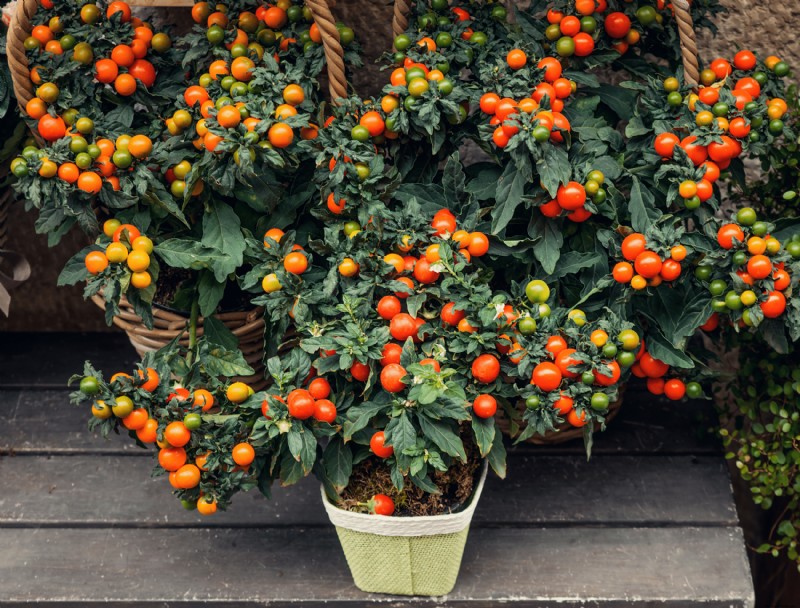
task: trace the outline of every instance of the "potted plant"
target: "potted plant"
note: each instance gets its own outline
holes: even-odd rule
[[[86,281],[85,294],[106,310],[106,319],[125,329],[140,353],[160,347],[178,334],[187,346],[190,332],[203,329],[203,318],[216,314],[233,331],[260,379],[263,366],[263,323],[258,309],[251,309],[232,277],[246,262],[243,249],[246,235],[263,232],[262,226],[270,216],[280,223],[290,222],[311,198],[309,174],[313,169],[308,141],[317,136],[316,115],[322,96],[316,77],[324,67],[321,39],[311,12],[300,3],[283,2],[278,6],[252,11],[214,10],[207,3],[197,3],[191,14],[198,23],[194,32],[178,43],[183,50],[192,44],[180,67],[171,39],[133,17],[124,3],[102,10],[94,5],[59,4],[37,10],[32,34],[25,40],[32,80],[40,83],[24,107],[46,147],[27,147],[15,162],[18,191],[39,210],[39,225],[54,242],[76,222],[94,234],[102,218],[102,235],[70,260],[60,278],[61,285]],[[348,60],[355,61],[351,31],[341,25]],[[52,122],[59,129],[47,131]]]
[[[267,495],[272,481],[293,484],[312,472],[322,481],[324,504],[337,530],[357,586],[370,591],[404,594],[445,594],[454,586],[468,530],[487,467],[505,475],[504,430],[519,440],[550,442],[581,435],[590,451],[595,429],[602,429],[619,408],[622,388],[632,375],[645,379],[651,392],[676,400],[704,395],[706,353],[698,332],[712,333],[724,318],[732,329],[762,333],[776,350],[785,350],[800,334],[800,306],[795,296],[800,252],[790,237],[797,222],[770,224],[746,207],[720,221],[721,185],[740,172],[742,156],[762,156],[787,139],[780,59],[759,60],[747,50],[693,75],[693,59],[682,52],[685,68],[667,76],[638,57],[622,57],[634,81],[599,91],[594,78],[579,71],[628,53],[634,37],[661,32],[658,14],[641,10],[615,3],[598,3],[581,19],[560,10],[564,3],[518,13],[513,24],[504,6],[416,2],[408,32],[397,32],[388,82],[379,100],[338,95],[329,117],[317,113],[311,91],[291,86],[304,69],[298,47],[270,25],[277,9],[305,19],[295,5],[240,12],[237,20],[200,2],[194,10],[197,27],[187,62],[205,66],[166,114],[165,133],[151,152],[186,221],[145,208],[144,238],[121,223],[71,264],[85,278],[86,255],[113,247],[117,230],[128,257],[153,245],[154,275],[163,266],[193,272],[189,333],[147,356],[134,373],[105,380],[87,365],[75,401],[92,403],[93,424],[108,432],[125,428],[141,443],[158,443],[159,472],[167,472],[183,504],[207,514],[228,505],[234,493],[256,487]],[[218,319],[206,318],[201,337],[196,318],[214,311],[227,281],[240,287],[263,313],[268,351],[263,386],[236,378],[250,372],[235,337]],[[120,294],[136,269],[108,266],[88,287]],[[266,49],[274,33],[277,50],[298,62],[280,73]],[[458,147],[474,142],[486,155],[464,167]],[[322,53],[309,26],[301,57]],[[688,13],[676,4],[675,17],[685,23]],[[252,52],[263,66],[241,62]]]

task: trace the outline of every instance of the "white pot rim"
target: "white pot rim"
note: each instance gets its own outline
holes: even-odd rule
[[[321,490],[323,504],[331,521],[335,526],[354,531],[385,536],[401,536],[405,537],[428,536],[457,533],[469,527],[484,486],[488,469],[488,462],[484,460],[478,483],[466,508],[458,513],[429,516],[401,517],[385,516],[351,512],[337,507],[328,499],[323,486]]]

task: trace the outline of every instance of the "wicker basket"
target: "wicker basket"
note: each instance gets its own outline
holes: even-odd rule
[[[335,527],[356,586],[365,592],[401,595],[434,596],[446,595],[454,588],[458,575],[472,517],[484,485],[488,467],[485,461],[479,481],[467,507],[458,513],[433,516],[405,517],[389,517],[356,513],[340,509],[329,501],[323,488],[322,499],[327,513]]]
[[[132,344],[140,356],[163,347],[180,335],[180,343],[185,346],[189,345],[188,317],[154,306],[153,311],[153,329],[147,329],[124,295],[119,303],[120,313],[114,317],[113,323],[126,332]],[[213,316],[219,320],[239,339],[239,347],[247,361],[254,370],[254,375],[236,379],[247,383],[257,390],[265,386],[263,355],[264,349],[264,329],[263,308],[259,307],[248,311],[221,313]],[[105,301],[100,293],[91,298],[101,309],[105,310]],[[197,317],[197,337],[203,336],[203,317]]]
[[[524,441],[537,445],[553,445],[583,438],[584,434],[584,427],[575,427],[565,421],[555,429],[547,432],[543,435],[536,435],[529,437]],[[507,436],[514,438],[518,436],[526,426],[524,422],[512,422],[503,408],[499,408],[495,418],[497,427]],[[605,424],[609,423],[619,414],[623,401],[625,385],[621,384],[618,389],[619,393],[618,398],[609,404],[608,412],[605,416]],[[524,411],[525,404],[520,402],[519,411]],[[598,422],[593,430],[599,431],[601,426]]]
[[[114,318],[114,324],[124,330],[139,354],[158,349],[180,335],[182,343],[188,344],[188,318],[158,307],[154,307],[154,329],[147,329],[124,296],[120,302],[120,314]],[[33,26],[32,20],[41,0],[19,0],[9,28],[7,48],[9,64],[16,97],[21,108],[34,96],[34,85],[31,80],[24,40],[30,36]],[[259,389],[265,385],[263,357],[264,349],[264,331],[263,308],[257,308],[249,311],[215,314],[240,340],[240,347],[246,359],[257,373],[252,376],[240,379]],[[336,23],[326,0],[305,0],[320,30],[326,58],[330,96],[333,101],[347,96],[343,52]],[[193,6],[193,0],[129,0],[129,4],[136,6]],[[104,310],[105,303],[101,295],[96,295],[91,299]],[[198,318],[198,335],[202,335],[203,318]]]

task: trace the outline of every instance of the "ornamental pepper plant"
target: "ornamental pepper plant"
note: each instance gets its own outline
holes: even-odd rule
[[[103,294],[108,322],[118,313],[122,296],[150,328],[153,304],[167,305],[196,317],[247,305],[233,277],[243,265],[246,235],[261,232],[266,216],[286,225],[311,200],[312,149],[309,144],[317,135],[318,111],[323,98],[316,77],[323,68],[319,32],[307,8],[297,1],[249,11],[242,4],[196,4],[191,14],[198,25],[188,37],[175,41],[133,16],[125,2],[103,5],[60,3],[36,11],[36,25],[26,44],[37,94],[24,109],[45,147],[28,146],[14,163],[18,192],[39,211],[38,226],[54,243],[77,222],[92,235],[102,223],[102,235],[68,262],[59,283],[86,282],[85,296]],[[352,31],[340,26],[349,59],[356,61]],[[146,233],[146,246],[137,247],[134,240]]]
[[[29,149],[18,164],[21,184],[34,199],[47,183],[39,168],[79,153],[115,166],[96,197],[79,195],[83,217],[105,212],[104,234],[69,263],[63,281],[87,280],[87,294],[104,292],[109,318],[123,293],[144,319],[169,274],[182,276],[174,301],[207,317],[232,290],[244,304],[264,307],[267,388],[257,393],[231,378],[245,373],[233,339],[215,325],[186,349],[173,344],[145,360],[141,373],[107,382],[87,366],[81,400],[93,402],[95,424],[107,430],[125,428],[157,443],[180,499],[204,512],[227,506],[234,492],[258,486],[266,494],[272,481],[290,484],[313,472],[344,509],[406,515],[446,511],[442,498],[454,476],[474,482],[482,458],[501,476],[505,474],[505,432],[517,442],[580,428],[587,448],[619,408],[625,383],[642,379],[652,393],[675,401],[706,397],[713,376],[707,344],[733,332],[762,339],[776,352],[789,353],[800,336],[798,223],[795,217],[772,218],[769,208],[730,204],[729,192],[748,192],[745,160],[789,164],[796,140],[790,67],[776,56],[762,58],[747,50],[702,64],[697,86],[684,77],[673,9],[662,1],[536,1],[523,10],[482,2],[415,2],[407,27],[384,56],[384,87],[376,99],[349,95],[325,105],[316,79],[323,67],[320,32],[300,2],[195,4],[193,33],[160,53],[186,49],[179,87],[156,115],[137,114],[124,132],[94,120],[90,136],[58,138],[42,151]],[[693,1],[692,14],[698,27],[712,29],[718,2]],[[338,29],[349,65],[357,62],[352,31],[342,24]],[[149,369],[161,379],[173,374],[179,387],[145,389]],[[40,98],[50,118],[72,106],[59,96],[53,103]],[[129,28],[112,12],[109,22],[127,37]],[[46,42],[31,51],[38,62],[46,59]],[[92,82],[105,104],[110,86]],[[153,148],[130,144],[139,136],[149,137]]]

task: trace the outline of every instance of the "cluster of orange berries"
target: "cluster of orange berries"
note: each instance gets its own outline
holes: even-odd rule
[[[167,423],[158,437],[158,421],[153,424],[148,420],[141,432],[137,430],[137,437],[144,443],[155,443],[159,447],[158,458],[159,465],[167,472],[170,485],[177,490],[189,490],[198,486],[203,473],[208,471],[207,462],[211,453],[198,451],[194,454],[194,459],[191,463],[187,449],[192,439],[192,432],[201,428],[202,422],[201,413],[209,412],[216,404],[215,396],[208,390],[202,388],[191,391],[183,387],[176,387],[166,400],[167,406],[175,399],[184,411],[188,411],[181,420],[177,420]],[[231,456],[237,469],[246,471],[255,458],[255,450],[249,442],[239,442],[231,449]],[[216,499],[205,495],[201,492],[196,502],[183,501],[185,508],[195,508],[203,515],[213,514],[217,509]],[[226,397],[233,403],[240,403],[253,394],[253,390],[242,382],[234,382],[227,388]]]
[[[759,142],[764,131],[774,136],[780,135],[784,129],[783,117],[788,110],[788,104],[780,97],[768,99],[762,93],[762,86],[767,83],[768,77],[764,71],[757,71],[758,63],[756,57],[751,51],[744,50],[737,52],[732,62],[717,57],[700,75],[701,85],[696,93],[692,92],[686,98],[679,92],[680,84],[677,78],[671,77],[663,81],[669,106],[678,107],[685,103],[694,114],[695,125],[702,130],[703,135],[717,135],[721,141],[713,141],[705,145],[699,144],[697,135],[688,135],[682,139],[673,132],[659,133],[654,142],[655,151],[665,160],[671,160],[676,146],[680,146],[696,167],[702,167],[706,170],[700,181],[684,180],[679,187],[679,193],[688,209],[694,209],[713,196],[713,183],[720,177],[720,172],[728,168],[732,160],[743,153],[743,142]],[[782,66],[787,65],[775,56],[769,56],[764,65],[778,76],[786,73]],[[734,100],[734,108],[721,98],[721,91],[729,91]],[[751,73],[730,82],[734,70]],[[766,120],[761,114],[766,104]]]
[[[622,254],[625,260],[616,263],[612,271],[613,279],[619,283],[628,284],[635,290],[642,290],[649,286],[656,287],[663,282],[672,282],[680,277],[682,270],[681,262],[687,257],[686,247],[679,244],[671,247],[668,258],[662,259],[660,255],[647,247],[647,240],[644,234],[638,233],[632,233],[624,238],[622,244]]]
[[[281,1],[273,5],[260,6],[255,12],[242,11],[234,20],[221,5],[215,7],[205,2],[195,4],[192,10],[193,20],[208,27],[207,36],[212,45],[222,44],[227,30],[235,30],[234,39],[223,44],[230,54],[230,59],[217,59],[210,63],[207,72],[199,76],[197,83],[184,90],[183,98],[188,109],[178,109],[166,121],[167,130],[174,135],[182,134],[193,125],[197,136],[194,140],[196,149],[220,152],[218,145],[226,139],[225,131],[238,130],[247,145],[282,149],[290,146],[295,140],[295,130],[286,120],[298,114],[298,107],[305,101],[305,92],[298,83],[288,83],[282,90],[283,103],[277,103],[272,117],[251,115],[251,109],[243,99],[253,92],[253,71],[264,56],[265,45],[273,45],[279,40],[278,49],[285,52],[289,45],[297,41],[281,32],[291,21],[304,18],[306,9],[287,1]],[[315,139],[319,129],[312,124],[297,129],[302,139]],[[322,38],[317,25],[312,23],[308,31],[311,44],[319,44]],[[224,92],[217,100],[210,99],[209,86],[217,81]],[[259,125],[266,119],[273,120],[264,140],[258,131]],[[198,108],[201,118],[195,122],[192,111]],[[234,159],[239,164],[239,146],[235,146]],[[251,147],[248,152],[251,160],[255,159],[255,150]],[[281,57],[275,52],[274,59],[278,63]]]
[[[307,270],[309,263],[308,258],[303,250],[302,246],[298,244],[294,244],[291,251],[283,258],[283,265],[285,271],[298,276],[302,275]],[[262,279],[262,289],[268,294],[281,289],[282,287],[276,274],[271,272]],[[271,240],[279,244],[286,232],[278,228],[271,228],[265,232],[263,243],[265,249],[271,248]]]
[[[337,415],[337,410],[335,405],[329,398],[331,394],[331,386],[325,378],[317,377],[310,380],[306,388],[296,388],[289,392],[285,400],[279,395],[269,395],[269,397],[285,405],[291,417],[300,420],[307,420],[313,417],[314,420],[331,424],[335,422]],[[263,400],[262,405],[262,413],[266,418],[270,418],[269,413],[270,409],[268,400]],[[312,366],[312,375],[316,372]]]
[[[590,361],[593,357],[587,353],[579,353],[576,347],[571,347],[564,335],[560,333],[549,336],[544,347],[549,356],[534,367],[530,382],[546,395],[559,390],[558,396],[552,404],[560,416],[564,417],[568,423],[575,427],[583,427],[587,422],[587,410],[601,412],[609,409],[610,399],[605,389],[610,389],[618,383],[622,375],[622,368],[630,366],[635,357],[633,353],[640,345],[639,335],[631,329],[622,330],[614,341],[604,329],[594,329],[590,335],[590,341],[599,350],[600,358],[597,362]],[[569,395],[567,389],[571,382],[597,388],[581,407],[576,407],[575,399]],[[526,399],[526,408],[534,410],[541,406],[541,395],[533,394]],[[572,322],[581,327],[587,322],[583,312],[575,309],[569,317]]]
[[[137,89],[137,82],[148,88],[155,83],[156,71],[152,63],[145,58],[150,51],[164,52],[171,47],[171,40],[166,33],[154,33],[150,25],[132,16],[130,8],[126,2],[115,1],[109,4],[106,13],[108,19],[117,14],[123,23],[131,22],[134,29],[134,38],[130,44],[119,44],[112,50],[111,57],[99,59],[95,64],[95,77],[99,83],[112,85],[118,95],[131,96]],[[70,109],[61,116],[49,115],[48,106],[58,100],[60,93],[58,86],[52,82],[44,82],[40,74],[41,66],[34,66],[30,72],[31,81],[38,86],[35,97],[26,104],[26,114],[37,122],[38,131],[46,141],[55,141],[66,134],[67,126],[75,122],[69,118],[76,112]],[[25,47],[30,51],[41,48],[46,52],[58,55],[71,50],[73,61],[89,66],[94,59],[94,52],[90,44],[84,41],[78,42],[72,34],[66,33],[57,41],[55,35],[63,32],[64,27],[59,16],[50,19],[47,25],[38,25],[33,28],[31,36],[25,42]],[[97,5],[89,3],[83,6],[80,13],[82,22],[93,26],[103,15]],[[52,7],[52,3],[42,3],[43,8]]]
[[[737,212],[736,221],[722,225],[717,231],[717,242],[722,249],[732,252],[730,260],[737,275],[745,289],[730,289],[726,280],[721,278],[708,281],[708,288],[714,298],[711,305],[716,313],[742,310],[741,323],[748,326],[754,325],[749,309],[758,303],[765,318],[778,318],[786,311],[787,301],[785,293],[789,289],[792,280],[789,270],[783,261],[774,261],[775,256],[784,255],[781,242],[776,238],[767,234],[763,222],[758,222],[755,211],[750,208],[744,208]],[[791,254],[798,248],[790,241],[785,250]],[[764,282],[772,282],[772,289],[768,290]],[[710,275],[699,277],[704,280],[711,279]]]
[[[174,387],[164,402],[166,406],[177,404],[183,415],[183,419],[167,422],[151,416],[147,407],[136,407],[134,400],[126,394],[135,389],[150,393],[149,402],[153,402],[162,382],[156,369],[149,368],[136,370],[136,377],[121,371],[112,375],[109,382],[109,387],[115,395],[112,401],[94,398],[91,410],[94,417],[103,421],[114,417],[126,429],[135,433],[138,440],[145,444],[155,444],[158,448],[158,463],[167,474],[170,485],[177,490],[190,490],[199,486],[203,473],[208,471],[208,462],[211,452],[195,450],[191,458],[189,453],[194,432],[198,431],[204,423],[201,414],[211,411],[216,402],[213,392],[201,387],[192,391],[182,387]],[[255,459],[255,450],[249,442],[243,441],[233,445],[230,455],[237,470],[246,471]],[[200,492],[198,500],[181,500],[186,508],[196,508],[201,514],[208,515],[217,511],[217,500]],[[240,403],[253,394],[253,390],[242,382],[234,382],[227,388],[226,397],[233,403]],[[81,380],[80,391],[93,398],[99,391],[99,380],[89,375]]]
[[[453,82],[439,69],[430,69],[424,64],[406,57],[403,67],[398,67],[391,73],[390,82],[392,86],[405,87],[409,95],[404,103],[406,110],[412,110],[415,104],[415,100],[429,91],[431,82],[436,82],[439,92],[444,96],[449,95],[453,88]],[[417,43],[431,52],[436,51],[436,43],[429,37],[424,37]]]
[[[522,130],[529,131],[531,135],[539,144],[549,140],[555,143],[564,142],[562,131],[570,132],[571,127],[569,121],[561,112],[564,107],[564,100],[577,90],[574,82],[562,77],[562,65],[557,59],[550,57],[541,59],[536,66],[543,71],[543,82],[538,83],[533,89],[530,96],[518,101],[510,98],[501,98],[497,93],[487,92],[481,96],[479,104],[482,112],[490,117],[489,124],[496,127],[492,136],[493,143],[499,148],[505,148],[513,137]],[[521,49],[512,49],[507,56],[507,63],[514,71],[522,68],[529,62],[526,54]],[[529,125],[520,120],[520,112],[530,115]],[[539,109],[545,96],[549,103],[550,110]]]
[[[655,395],[663,395],[674,401],[680,400],[685,396],[692,398],[699,398],[703,393],[701,385],[695,381],[687,383],[677,377],[669,379],[666,378],[670,370],[670,366],[646,352],[643,346],[637,357],[637,361],[631,368],[633,375],[639,378],[646,379],[646,385],[649,392]]]
[[[591,197],[593,202],[599,204],[606,200],[607,193],[602,187],[605,180],[604,174],[596,169],[587,174],[587,181],[583,184],[573,181],[560,185],[557,190],[556,198],[540,206],[539,210],[545,217],[556,218],[566,212],[566,216],[569,220],[577,223],[584,222],[592,216],[591,212],[585,208],[587,197]]]
[[[554,44],[556,53],[563,57],[575,56],[580,57],[590,56],[596,46],[593,36],[597,28],[597,21],[592,15],[596,13],[603,13],[607,8],[607,3],[603,0],[599,3],[592,0],[577,0],[574,15],[568,15],[561,11],[553,9],[549,9],[546,16],[549,26],[545,29],[545,37]]]
[[[151,264],[151,255],[153,251],[153,243],[151,239],[142,235],[138,229],[131,224],[121,224],[119,220],[111,219],[105,222],[103,228],[104,234],[112,241],[106,246],[105,251],[91,251],[86,256],[84,262],[89,273],[95,276],[103,272],[111,264],[120,264],[125,263],[131,273],[130,285],[138,289],[145,289],[151,285],[152,277],[148,270]]]
[[[156,78],[156,70],[153,64],[145,58],[150,49],[154,35],[151,29],[145,26],[135,28],[134,40],[129,44],[119,44],[114,47],[109,58],[101,58],[95,64],[95,77],[99,83],[111,85],[118,94],[125,97],[133,95],[136,91],[139,84],[148,89],[154,85]]]
[[[47,179],[56,177],[84,192],[95,195],[101,190],[104,179],[117,192],[121,187],[118,171],[132,171],[136,162],[145,160],[153,151],[153,144],[150,138],[144,135],[121,135],[114,141],[104,138],[90,144],[81,133],[70,133],[69,151],[74,155],[71,161],[66,161],[59,164],[51,160],[40,150],[35,150],[35,155],[40,161],[38,176]],[[14,160],[18,163],[24,163],[27,167],[27,162],[24,156]],[[16,176],[22,177],[20,170]]]
[[[143,443],[155,443],[159,447],[158,458],[159,465],[167,472],[170,485],[177,490],[189,490],[197,487],[200,483],[203,473],[208,471],[207,461],[212,452],[197,452],[192,463],[186,449],[192,439],[192,432],[198,430],[202,425],[201,413],[209,412],[215,405],[214,395],[206,389],[197,389],[190,391],[183,387],[177,387],[166,399],[167,406],[174,400],[181,403],[184,410],[200,409],[185,414],[182,420],[168,422],[158,437],[158,424],[152,425],[153,431],[143,438],[137,430],[137,435]],[[248,442],[239,442],[232,448],[231,455],[237,469],[246,471],[255,458],[255,449]],[[196,502],[182,501],[187,508],[195,508],[203,515],[213,514],[218,509],[215,498],[206,496],[201,492]],[[228,387],[229,394],[233,386],[235,393],[237,382]]]
[[[290,146],[295,140],[294,130],[285,120],[298,114],[297,106],[303,102],[305,97],[302,87],[297,84],[288,84],[283,91],[284,102],[276,107],[274,114],[275,121],[267,131],[267,139],[262,141],[256,129],[263,120],[252,115],[245,102],[235,101],[226,95],[213,102],[206,88],[201,85],[191,85],[184,93],[184,100],[190,109],[198,105],[202,118],[195,123],[197,137],[194,141],[195,148],[215,152],[225,137],[216,133],[208,128],[215,123],[224,130],[237,130],[243,133],[245,141],[249,144],[282,149]],[[174,134],[180,134],[194,122],[190,113],[186,110],[179,109],[166,122],[168,130]],[[250,79],[250,73],[254,66],[253,61],[246,57],[236,57],[231,64],[230,71],[239,78]],[[313,139],[317,137],[318,132],[315,126],[299,128],[301,139]],[[228,70],[227,64],[221,59],[210,66],[214,73]],[[250,155],[254,158],[252,149]],[[239,153],[237,148],[235,155]]]

